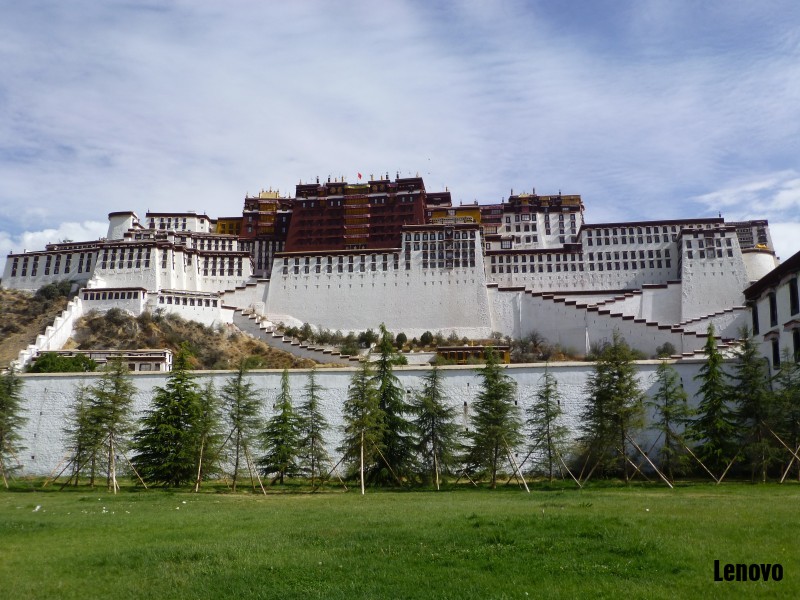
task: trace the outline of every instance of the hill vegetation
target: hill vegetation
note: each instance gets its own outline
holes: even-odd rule
[[[65,281],[44,286],[34,294],[24,291],[0,288],[0,365],[5,366],[17,357],[20,352],[35,341],[65,308],[72,295],[70,282]]]
[[[248,360],[249,368],[304,368],[314,366],[314,362],[273,348],[236,330],[221,326],[211,327],[192,321],[188,321],[177,315],[145,312],[135,318],[119,309],[112,309],[104,314],[91,312],[80,320],[65,348],[85,350],[108,349],[118,349],[122,350],[168,348],[177,353],[182,343],[186,343],[191,354],[190,365],[192,369],[233,369],[243,360]]]

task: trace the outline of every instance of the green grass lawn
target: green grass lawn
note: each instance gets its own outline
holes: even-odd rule
[[[268,495],[124,490],[116,496],[83,488],[63,492],[19,489],[0,493],[0,598],[305,598],[661,598],[800,597],[800,485],[694,484],[672,490],[662,487],[618,487],[598,484],[591,489],[532,489],[531,495],[510,487],[493,491],[466,488],[440,492],[369,491],[364,498],[355,492],[273,493]],[[714,559],[727,563],[781,563],[785,575],[781,582],[714,582]]]

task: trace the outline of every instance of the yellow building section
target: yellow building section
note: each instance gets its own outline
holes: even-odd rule
[[[467,205],[469,206],[447,207],[433,208],[430,217],[431,222],[436,223],[481,223],[481,218],[480,207],[476,205]]]
[[[222,217],[217,219],[216,229],[216,233],[220,234],[239,235],[241,230],[242,217]]]

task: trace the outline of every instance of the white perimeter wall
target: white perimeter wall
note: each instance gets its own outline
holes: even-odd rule
[[[78,383],[93,384],[98,379],[96,374],[27,374],[22,376],[24,405],[28,421],[21,431],[22,444],[27,448],[18,454],[25,474],[50,474],[65,458],[63,430]],[[324,387],[321,404],[331,426],[328,436],[329,452],[338,461],[338,454],[335,449],[340,442],[341,410],[354,369],[348,368],[317,370],[317,383]],[[584,386],[593,365],[586,363],[554,363],[547,367],[558,379],[566,425],[575,433],[579,425],[579,417],[584,405]],[[477,372],[473,367],[446,367],[441,369],[446,393],[450,401],[459,411],[458,422],[464,427],[468,426],[472,407],[481,384]],[[517,402],[522,407],[528,407],[541,382],[546,366],[542,365],[510,365],[505,371],[518,383]],[[262,416],[269,417],[280,386],[281,370],[252,371],[248,376],[255,385],[262,401]],[[154,386],[165,386],[166,373],[135,373],[132,379],[138,391],[134,411],[138,417],[148,408]],[[405,389],[413,391],[422,388],[422,378],[430,369],[419,367],[399,367],[395,371]],[[697,385],[693,378],[701,367],[702,361],[682,361],[675,364],[690,398],[697,392]],[[655,390],[655,373],[658,361],[641,361],[638,375],[642,388],[651,396]],[[295,405],[299,402],[303,387],[307,380],[307,370],[290,371],[290,383]],[[234,372],[197,372],[197,380],[201,384],[210,379],[218,391]],[[650,434],[642,433],[641,439],[650,439]]]

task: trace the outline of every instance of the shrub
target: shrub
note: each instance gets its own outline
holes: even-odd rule
[[[398,349],[402,349],[405,345],[407,343],[408,339],[405,333],[399,332],[401,333],[398,333],[395,339],[395,344]]]

